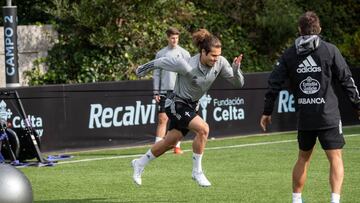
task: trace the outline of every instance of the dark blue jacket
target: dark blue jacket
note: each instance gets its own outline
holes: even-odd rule
[[[270,76],[268,81],[269,89],[265,96],[264,115],[271,115],[275,101],[280,91],[285,80],[289,79],[290,84],[290,88],[294,95],[295,101],[295,106],[298,118],[298,130],[314,130],[327,129],[339,126],[341,120],[338,105],[338,100],[334,90],[334,85],[337,81],[350,99],[355,109],[360,110],[360,100],[359,93],[347,64],[336,46],[320,39],[315,49],[310,52],[301,54],[295,45],[285,51],[275,66],[273,71]]]

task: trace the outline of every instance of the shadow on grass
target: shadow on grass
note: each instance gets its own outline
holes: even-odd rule
[[[43,200],[33,202],[35,203],[109,203],[107,202],[116,203],[120,203],[141,202],[145,202],[143,201],[121,201],[105,198],[88,198],[86,199],[69,199],[51,200]]]
[[[96,203],[102,203],[106,202],[107,199],[105,198],[90,198],[88,199],[69,199],[53,200],[47,200],[35,201],[35,203],[83,203],[87,202]]]
[[[46,200],[36,201],[33,203],[110,203],[128,203],[135,202],[139,203],[142,202],[144,203],[149,201],[121,201],[112,199],[104,198],[89,198],[87,199],[70,199],[52,200]],[[170,202],[168,201],[155,201],[158,202]],[[173,201],[176,202],[187,202],[185,201]],[[172,200],[171,202],[173,202]]]

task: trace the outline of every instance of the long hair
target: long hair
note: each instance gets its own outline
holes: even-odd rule
[[[221,43],[219,39],[215,36],[211,34],[208,30],[204,29],[199,29],[199,30],[192,34],[192,39],[195,46],[198,47],[199,52],[202,53],[200,52],[204,49],[207,55],[211,50],[211,48],[221,48]]]

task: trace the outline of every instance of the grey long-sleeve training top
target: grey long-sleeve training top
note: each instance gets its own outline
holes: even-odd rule
[[[184,99],[192,101],[198,101],[209,89],[215,80],[219,75],[231,83],[236,87],[242,87],[244,83],[244,78],[241,70],[240,69],[240,64],[238,67],[234,64],[231,66],[227,60],[224,57],[220,56],[218,60],[213,67],[209,67],[205,66],[200,63],[200,53],[191,58],[187,61],[181,58],[167,57],[163,57],[156,59],[138,67],[136,71],[138,76],[143,76],[148,72],[155,69],[159,69],[176,72],[178,74],[175,86],[174,93],[178,96]]]
[[[168,91],[173,91],[174,89],[177,73],[175,72],[167,71],[159,69],[155,69],[153,72],[153,84],[154,94],[163,94],[167,92]],[[187,61],[189,60],[191,56],[190,56],[189,52],[182,48],[181,46],[177,45],[177,46],[173,48],[169,46],[167,46],[163,48],[158,52],[157,53],[155,58],[157,59],[163,57],[175,57],[182,58]]]

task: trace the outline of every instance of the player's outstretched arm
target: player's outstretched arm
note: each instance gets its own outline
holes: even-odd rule
[[[225,79],[229,82],[235,87],[240,88],[244,85],[244,77],[240,68],[243,55],[241,53],[239,56],[234,58],[232,65],[223,57],[222,56],[221,61],[223,65],[220,73],[221,77]]]
[[[233,62],[233,66],[238,67],[236,68],[240,68],[241,63],[243,56],[243,54],[238,55],[240,56],[234,58]]]
[[[274,105],[277,98],[281,89],[282,89],[282,85],[287,77],[287,69],[284,64],[282,57],[281,57],[279,61],[276,64],[268,80],[268,86],[269,84],[268,90],[265,95],[264,104],[264,109],[263,114],[260,120],[260,125],[263,131],[266,131],[269,124],[271,124],[271,115],[273,111]]]
[[[136,75],[139,77],[143,77],[149,72],[157,68],[155,66],[155,61],[158,59],[154,59],[156,60],[153,60],[142,65],[138,66],[138,68],[136,70]]]
[[[191,70],[191,66],[187,63],[187,61],[181,58],[169,57],[163,57],[156,59],[144,64],[139,66],[136,70],[136,75],[139,77],[143,77],[149,72],[155,69],[160,69],[168,71],[175,72],[179,74],[184,75],[188,74]]]
[[[243,74],[241,70],[241,63],[243,58],[243,54],[240,54],[240,55],[234,58],[233,61],[232,65],[234,76],[235,74],[235,78],[238,78],[238,82],[236,83],[239,84],[235,86],[239,87],[243,87],[244,83],[244,78]]]

